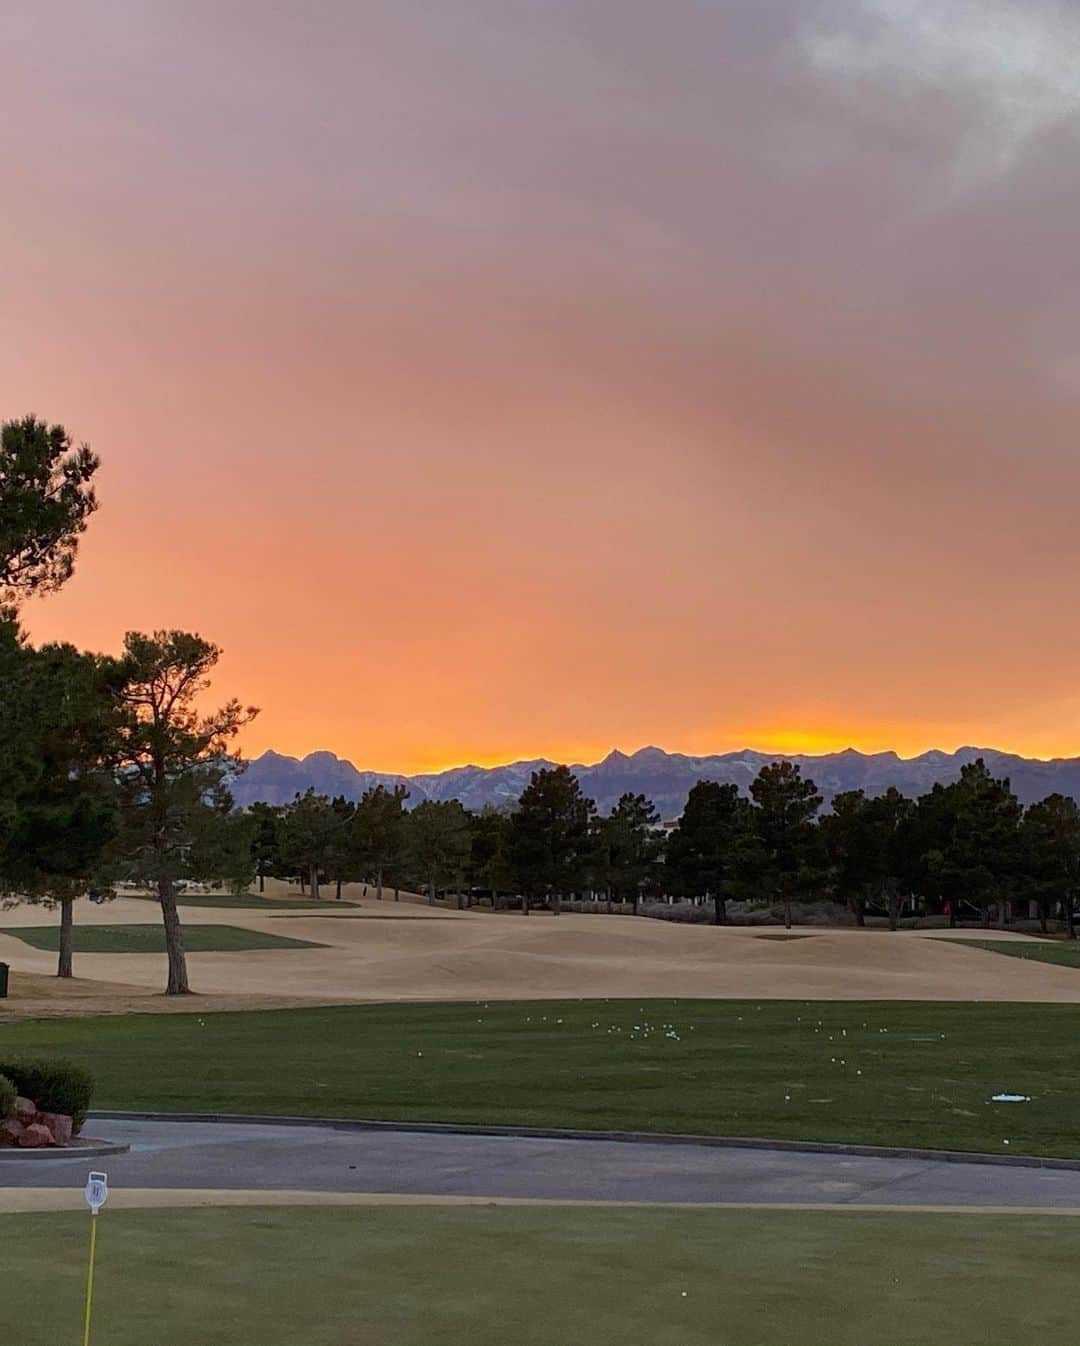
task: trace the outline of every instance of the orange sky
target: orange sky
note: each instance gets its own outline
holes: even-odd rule
[[[613,0],[442,0],[437,4],[147,4],[72,0],[6,9],[3,114],[1,217],[0,415],[57,418],[101,453],[100,508],[67,591],[26,609],[32,634],[115,650],[127,628],[191,627],[225,647],[219,687],[263,708],[244,745],[298,754],[326,746],[367,768],[413,770],[538,755],[587,760],[652,741],[671,750],[893,748],[905,754],[973,742],[1041,755],[1080,753],[1080,626],[1073,620],[1080,563],[1080,275],[1080,19],[1066,3],[957,0],[946,24],[918,0],[836,0],[835,4]]]

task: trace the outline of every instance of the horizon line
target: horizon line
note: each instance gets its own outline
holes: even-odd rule
[[[804,759],[814,761],[850,754],[865,758],[891,756],[902,762],[912,762],[936,753],[946,756],[954,756],[960,752],[993,753],[1045,764],[1078,760],[1075,755],[1036,756],[991,746],[964,743],[951,750],[933,747],[905,756],[892,749],[868,751],[851,746],[822,752],[776,750],[745,745],[735,749],[702,753],[666,750],[648,742],[630,753],[614,747],[594,762],[566,761],[544,756],[510,758],[485,765],[474,761],[461,762],[445,767],[413,771],[385,770],[372,767],[358,767],[353,759],[341,756],[330,748],[316,748],[300,756],[280,752],[271,746],[253,757],[243,757],[247,764],[271,755],[301,764],[313,756],[327,755],[359,772],[412,779],[419,777],[443,775],[453,771],[474,769],[488,771],[537,762],[578,767],[594,768],[616,754],[629,760],[644,752],[658,751],[669,757],[683,757],[695,760],[720,757],[737,757],[742,754],[753,754],[778,760]]]

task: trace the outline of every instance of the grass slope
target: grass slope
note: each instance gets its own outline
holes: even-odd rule
[[[290,910],[321,911],[328,908],[357,907],[359,903],[334,899],[316,900],[305,898],[290,898],[272,899],[253,894],[179,894],[177,900],[180,907],[257,910],[267,912]],[[157,897],[151,894],[125,893],[121,895],[136,900],[158,903]]]
[[[100,1217],[93,1338],[114,1346],[255,1346],[554,1346],[937,1346],[1074,1346],[1077,1312],[1067,1293],[1080,1250],[1080,1221],[1069,1217],[551,1208],[257,1208],[106,1212]],[[5,1219],[3,1319],[21,1346],[50,1346],[79,1338],[88,1218],[82,1214],[11,1215]]]
[[[1080,1156],[1080,1006],[893,1002],[763,1002],[667,1000],[374,1005],[195,1015],[137,1015],[19,1021],[0,1026],[1,1052],[56,1053],[94,1062],[99,1107],[319,1115],[385,1119],[632,1129],[952,1148],[975,1151]],[[999,1091],[1032,1095],[1030,1104],[993,1104],[988,1099]]]
[[[1061,966],[1080,968],[1080,941],[1058,942],[1014,941],[1002,940],[952,939],[950,943],[1015,957]]]
[[[73,950],[77,953],[165,953],[164,930],[158,924],[76,925],[73,930]],[[183,932],[184,945],[187,952],[224,952],[279,948],[314,948],[327,946],[231,926],[185,924]],[[32,927],[4,927],[2,932],[41,950],[57,951],[59,942],[58,925]]]

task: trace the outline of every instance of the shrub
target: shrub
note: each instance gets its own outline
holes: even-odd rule
[[[73,1118],[73,1131],[76,1135],[81,1129],[93,1094],[94,1082],[89,1072],[74,1062],[62,1058],[18,1059],[0,1059],[0,1077],[7,1077],[19,1095],[31,1099],[40,1111],[69,1115]]]
[[[17,1091],[10,1079],[0,1073],[0,1121],[5,1119],[14,1114]]]

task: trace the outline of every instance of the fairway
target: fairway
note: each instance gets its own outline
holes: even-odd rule
[[[165,953],[164,932],[159,924],[127,925],[75,925],[73,929],[73,949],[75,953]],[[194,925],[183,927],[184,946],[190,952],[226,952],[280,948],[315,948],[324,947],[313,942],[289,938],[254,930],[224,925]],[[57,952],[59,944],[59,928],[55,925],[30,927],[7,927],[3,932],[41,950]]]
[[[1080,1252],[1080,1219],[1052,1216],[550,1207],[276,1208],[266,1207],[107,1211],[100,1217],[94,1339],[113,1346],[474,1346],[812,1346],[1075,1346],[1080,1315],[1067,1288]],[[50,1346],[78,1338],[89,1218],[82,1213],[5,1216],[3,1321],[20,1346]]]
[[[93,1061],[97,1107],[660,1131],[1080,1157],[1080,1009],[1071,1006],[941,1003],[664,1000],[379,1005],[191,1015],[124,1015],[19,1021],[0,1026],[0,1052],[53,1053]],[[990,1102],[1001,1091],[1031,1096],[1031,1102],[1011,1105]]]
[[[1010,957],[1032,960],[1043,963],[1072,968],[1080,968],[1080,941],[1049,941],[1027,940],[1006,941],[990,939],[986,940],[961,938],[949,941],[955,945],[1002,954]]]
[[[333,899],[317,900],[306,898],[270,898],[251,893],[233,894],[182,894],[177,895],[177,906],[182,907],[196,907],[232,910],[250,910],[264,913],[276,911],[318,911],[330,905],[334,908],[358,906],[357,902]],[[127,894],[131,900],[149,902],[158,905],[158,897],[148,894]]]

